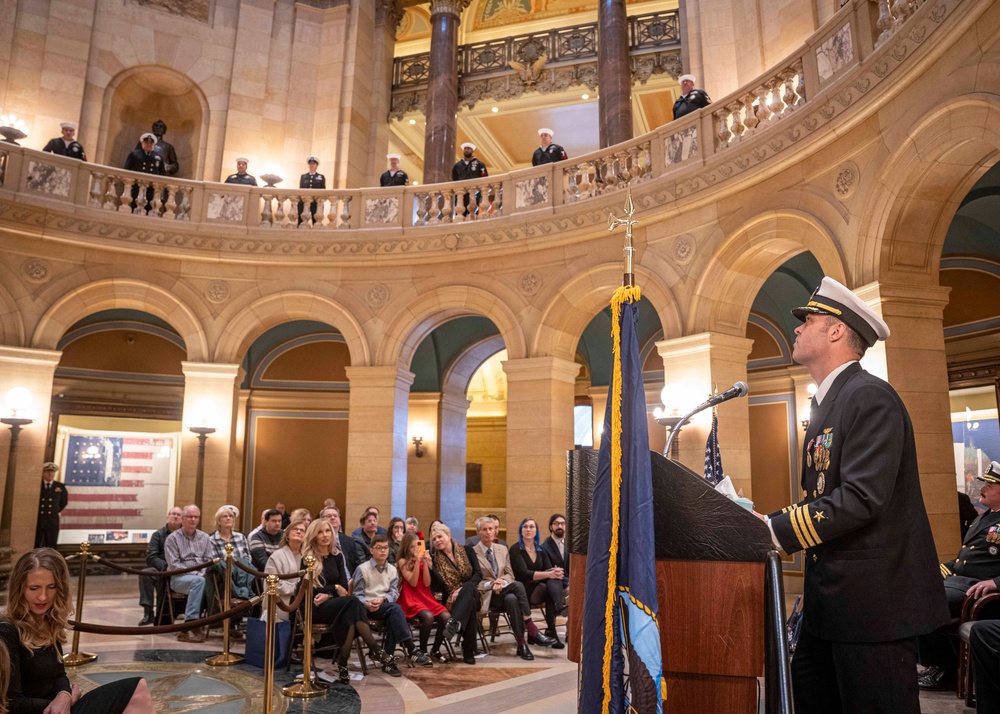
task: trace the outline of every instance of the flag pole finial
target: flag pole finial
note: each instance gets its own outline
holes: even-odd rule
[[[635,211],[634,203],[631,194],[630,186],[627,186],[627,195],[624,209],[625,218],[619,218],[613,213],[609,213],[609,231],[613,231],[620,226],[625,226],[624,266],[623,287],[631,287],[635,285],[633,269],[633,252],[634,254],[632,227],[638,225],[638,221],[633,218]]]

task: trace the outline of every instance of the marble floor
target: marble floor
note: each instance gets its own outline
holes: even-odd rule
[[[566,659],[566,650],[532,648],[536,658],[532,663],[515,658],[512,637],[503,635],[492,647],[490,656],[481,656],[474,667],[459,663],[423,668],[400,667],[404,677],[392,678],[370,666],[368,676],[362,676],[356,654],[351,658],[352,685],[333,684],[325,696],[304,701],[281,696],[280,687],[291,682],[297,670],[276,672],[272,710],[275,714],[303,712],[314,714],[371,712],[379,714],[430,712],[437,714],[463,714],[469,711],[568,714],[576,711],[577,666]],[[85,690],[119,676],[146,676],[159,711],[175,713],[197,711],[212,714],[238,714],[264,711],[262,670],[244,663],[233,667],[208,667],[203,659],[221,651],[221,636],[211,636],[205,644],[179,643],[174,635],[107,636],[83,633],[80,638],[80,650],[98,655],[97,662],[70,669],[70,677]],[[88,576],[83,621],[96,624],[134,626],[141,615],[135,581],[127,575]],[[921,694],[921,707],[924,714],[974,714],[951,691]],[[321,659],[320,668],[335,676],[330,660]],[[243,643],[233,643],[232,651],[242,653]]]

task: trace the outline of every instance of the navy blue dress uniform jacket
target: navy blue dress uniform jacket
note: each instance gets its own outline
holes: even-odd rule
[[[64,484],[58,481],[53,481],[50,488],[46,488],[44,480],[41,487],[37,526],[39,528],[53,528],[59,530],[59,515],[68,503],[68,492]]]
[[[228,184],[232,184],[256,186],[258,185],[255,177],[247,173],[234,173],[227,177],[224,183]]]
[[[408,184],[408,176],[405,171],[397,170],[394,174],[387,170],[380,177],[380,186],[384,187],[389,186],[404,186]]]
[[[564,148],[557,144],[552,143],[546,148],[538,147],[534,152],[532,159],[532,165],[536,166],[547,163],[554,163],[568,158]]]
[[[155,152],[146,153],[143,149],[139,148],[130,152],[126,160],[124,167],[125,170],[164,176],[166,173],[163,159],[161,155]]]
[[[81,144],[74,140],[67,145],[61,137],[57,137],[50,140],[42,150],[46,152],[69,157],[84,161],[87,161],[85,151]]]
[[[487,177],[488,173],[486,165],[477,158],[472,158],[468,163],[463,159],[458,161],[453,167],[452,176],[452,181],[462,181],[477,178]]]
[[[300,189],[326,189],[325,175],[318,173],[312,174],[308,173],[300,175]]]
[[[974,521],[967,532],[957,558],[940,566],[942,576],[946,578],[955,576],[971,578],[977,581],[993,579],[1000,588],[1000,511],[991,511],[982,514]]]
[[[773,532],[787,553],[805,550],[803,626],[812,636],[831,641],[863,643],[897,641],[932,631],[950,621],[945,594],[920,485],[912,423],[900,398],[888,383],[862,370],[856,362],[837,376],[820,406],[814,406],[806,434],[802,470],[803,501],[770,516]]]
[[[676,120],[687,114],[709,105],[711,100],[705,91],[700,89],[693,89],[689,94],[679,97],[675,102],[673,106],[673,118]]]

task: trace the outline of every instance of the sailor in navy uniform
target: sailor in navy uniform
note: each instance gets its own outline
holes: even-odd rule
[[[887,382],[864,371],[858,362],[869,346],[890,336],[887,324],[850,290],[827,276],[806,305],[791,311],[803,324],[797,327],[792,359],[806,367],[818,386],[805,436],[801,482],[805,497],[798,503],[765,517],[775,545],[788,553],[805,552],[803,625],[791,667],[796,711],[814,714],[849,712],[902,712],[920,714],[914,638],[944,626],[950,619],[929,521],[921,493],[913,427],[902,400]]]
[[[309,172],[301,175],[299,189],[326,189],[326,183],[325,176],[317,172],[319,162],[317,156],[310,156],[307,160],[309,168]],[[316,218],[317,202],[313,200],[310,204],[309,211],[311,217],[311,221],[315,222]],[[303,223],[303,215],[304,202],[298,201],[299,224]]]
[[[980,502],[989,509],[980,515],[969,527],[956,559],[940,565],[950,612],[953,618],[960,618],[963,602],[968,594],[976,599],[992,592],[997,592],[1000,585],[1000,463],[993,461],[978,479],[984,483],[980,491]],[[951,629],[947,625],[930,634],[919,637],[917,641],[919,663],[927,667],[917,680],[921,689],[938,690],[954,688],[957,682],[957,658],[954,646],[958,641],[950,637]],[[998,609],[985,609],[981,619],[1000,617]]]
[[[77,159],[83,161],[87,161],[85,151],[81,144],[74,139],[77,128],[77,124],[70,122],[64,122],[60,124],[62,133],[61,137],[51,139],[44,147],[42,151]]]
[[[140,140],[140,148],[135,149],[129,153],[124,166],[125,170],[161,176],[166,176],[164,160],[162,156],[155,151],[156,138],[154,134],[148,132],[141,135]],[[152,209],[154,189],[151,185],[146,191],[146,214]],[[137,206],[136,199],[139,193],[139,183],[134,183],[131,190],[132,202],[131,206],[134,212]]]
[[[68,503],[68,493],[64,484],[54,480],[56,474],[59,470],[59,465],[53,462],[46,462],[42,467],[42,479],[36,528],[35,543],[34,548],[47,547],[56,548],[60,525],[59,515]]]
[[[230,175],[226,178],[225,183],[230,184],[237,184],[254,186],[258,185],[255,177],[247,173],[248,159],[243,157],[236,159],[238,172]]]
[[[673,118],[676,120],[687,114],[707,106],[711,104],[711,100],[704,90],[693,88],[696,80],[694,75],[688,74],[684,74],[679,79],[681,90],[681,95],[675,102],[673,106]]]
[[[389,169],[380,176],[380,186],[403,186],[407,185],[409,180],[407,173],[399,168],[401,157],[398,153],[389,153],[386,157],[389,162]]]
[[[568,158],[566,153],[562,146],[553,143],[554,131],[549,128],[542,128],[537,131],[540,138],[540,147],[535,150],[532,159],[532,165],[536,166],[547,163],[554,163]]]
[[[477,147],[470,142],[466,142],[461,145],[463,156],[452,168],[452,181],[460,181],[488,177],[488,172],[486,165],[479,159],[473,156]],[[466,192],[463,198],[464,216],[469,216],[470,195]],[[475,197],[476,207],[470,213],[478,213],[478,207],[481,197],[481,192],[476,190]]]

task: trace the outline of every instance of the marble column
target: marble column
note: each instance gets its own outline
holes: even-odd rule
[[[368,138],[368,163],[365,181],[362,185],[369,186],[377,186],[379,177],[386,167],[385,155],[387,152],[390,132],[387,118],[391,104],[392,90],[392,81],[396,32],[404,13],[400,5],[400,0],[377,0],[375,11],[375,28],[370,99],[370,115],[373,119]]]
[[[953,557],[961,545],[957,512],[956,479],[951,426],[947,363],[943,332],[943,311],[948,302],[949,288],[929,285],[873,283],[853,290],[887,321],[891,331],[889,338],[870,349],[862,361],[865,369],[888,380],[906,405],[914,429],[921,487],[941,563]]]
[[[54,373],[62,352],[16,347],[0,346],[0,410],[4,409],[4,397],[13,387],[25,387],[32,393],[33,401],[27,415],[35,421],[23,427],[19,435],[15,480],[12,496],[12,512],[11,545],[14,549],[13,560],[33,547],[38,506],[42,464],[46,461],[45,454]],[[11,434],[9,427],[0,425],[0,474],[6,474]],[[5,489],[0,489],[1,500]]]
[[[442,394],[438,413],[439,433],[438,437],[439,451],[439,481],[438,518],[448,525],[453,533],[464,533],[465,527],[466,499],[466,449],[467,415],[470,403],[464,390],[454,392],[447,390]]]
[[[506,527],[508,534],[516,533],[519,522],[528,515],[543,523],[554,512],[564,513],[566,500],[566,451],[574,449],[574,431],[573,414],[575,383],[581,366],[577,363],[556,357],[537,357],[504,361],[502,365],[508,381],[507,416],[507,466]]]
[[[737,336],[708,332],[657,342],[656,347],[663,361],[665,382],[685,385],[687,391],[681,411],[685,412],[707,398],[711,393],[724,391],[736,382],[747,379],[747,361],[752,345],[752,340]],[[737,490],[742,488],[746,497],[752,498],[749,440],[749,403],[745,397],[724,402],[718,407],[719,439],[724,470],[731,478]],[[705,446],[711,424],[711,410],[704,410],[683,427],[679,435],[679,461],[696,473],[703,474]]]
[[[367,505],[376,505],[383,514],[404,515],[407,505],[408,395],[415,376],[412,372],[392,366],[352,366],[345,369],[350,386],[350,396],[346,500],[343,510],[345,525],[354,522]]]
[[[600,144],[602,148],[629,140],[633,137],[633,126],[631,96],[631,69],[628,26],[625,0],[598,0],[599,53],[598,62],[599,113]]]
[[[457,131],[458,85],[457,69],[458,63],[458,30],[462,11],[469,5],[469,0],[431,0],[431,34],[429,80],[427,95],[426,124],[424,154],[424,184],[450,181],[450,170],[456,159],[455,151]]]

